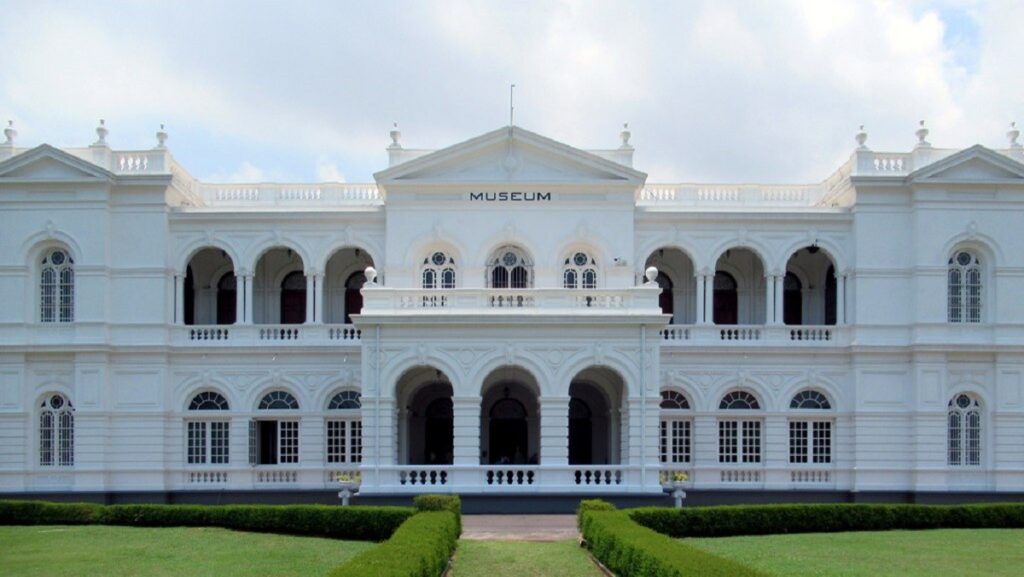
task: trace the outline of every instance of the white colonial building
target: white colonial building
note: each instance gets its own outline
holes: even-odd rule
[[[663,481],[685,471],[691,492],[831,492],[838,500],[856,493],[1024,493],[1024,153],[1012,128],[1009,148],[934,149],[923,126],[910,153],[874,153],[861,132],[850,159],[820,183],[794,185],[652,184],[633,165],[628,130],[616,149],[583,151],[516,127],[505,127],[438,151],[405,149],[393,130],[388,165],[371,184],[214,184],[197,181],[173,158],[162,129],[152,150],[112,151],[102,124],[95,143],[85,148],[19,147],[10,125],[0,156],[0,494],[331,491],[341,473],[359,471],[365,496],[451,491],[467,494],[660,494]]]

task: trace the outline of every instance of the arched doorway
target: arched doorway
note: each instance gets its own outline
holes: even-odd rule
[[[582,371],[571,381],[569,389],[568,419],[569,423],[568,458],[570,465],[619,464],[623,456],[623,447],[628,445],[628,431],[621,421],[621,411],[624,395],[625,385],[618,373],[606,367],[593,366]]]
[[[367,252],[359,248],[348,247],[335,251],[327,261],[324,278],[323,304],[319,304],[318,315],[325,324],[352,324],[351,316],[360,313],[362,308],[362,296],[360,291],[366,280],[364,272],[367,267],[375,266],[373,260]]]
[[[693,263],[689,256],[679,249],[667,247],[658,249],[647,258],[643,269],[654,265],[659,271],[656,281],[661,289],[659,296],[659,305],[663,313],[671,315],[670,324],[692,324],[696,322],[697,315],[696,304],[696,280]]]
[[[253,282],[253,323],[258,324],[303,324],[307,319],[305,265],[301,256],[293,249],[282,247],[275,247],[264,252],[257,261]]]
[[[749,248],[735,247],[726,250],[716,261],[713,297],[713,319],[715,324],[730,325],[764,325],[767,318],[767,282],[763,263],[759,255]]]
[[[784,278],[783,287],[784,325],[798,325],[802,324],[803,312],[803,289],[802,284],[797,276],[791,272],[787,272]]]
[[[540,447],[539,398],[539,386],[531,373],[518,366],[505,366],[493,370],[483,381],[481,393],[482,400],[480,426],[481,435],[480,460],[481,464],[523,465],[538,464]]]
[[[234,264],[225,251],[218,248],[209,247],[197,251],[189,260],[183,287],[183,310],[180,317],[185,325],[228,325],[236,322],[237,298]]]
[[[724,325],[734,325],[738,323],[738,286],[734,277],[727,272],[717,271],[714,278],[714,308],[713,319],[715,324]]]
[[[488,456],[491,463],[502,464],[526,464],[528,457],[528,449],[527,414],[523,404],[516,399],[504,398],[493,404],[489,413],[489,441]]]
[[[454,433],[453,387],[445,374],[440,370],[427,366],[419,366],[406,371],[398,380],[395,393],[398,410],[397,445],[396,457],[400,464],[428,465],[440,465],[453,464]]]
[[[783,318],[785,325],[836,325],[837,309],[836,279],[832,257],[818,246],[811,245],[797,250],[789,258],[786,265],[786,275],[784,281]]]
[[[361,293],[361,289],[366,282],[366,278],[364,272],[357,272],[350,275],[345,284],[344,319],[344,324],[352,324],[351,315],[360,313],[363,303],[363,299]]]
[[[280,311],[280,324],[302,324],[306,318],[306,284],[305,277],[301,271],[295,271],[288,274],[283,280],[281,284]]]
[[[217,283],[216,306],[216,312],[217,324],[222,325],[236,323],[237,301],[236,275],[232,272],[224,274]]]

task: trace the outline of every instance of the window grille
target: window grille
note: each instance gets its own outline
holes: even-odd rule
[[[691,408],[687,398],[682,393],[671,390],[666,390],[661,392],[661,399],[660,408],[668,410],[687,410]]]
[[[40,281],[40,321],[46,323],[60,322],[64,323],[74,321],[74,261],[64,250],[57,249],[47,252],[42,261]]]
[[[958,394],[948,402],[947,423],[948,427],[947,440],[947,461],[949,466],[980,466],[982,449],[982,417],[980,404],[976,398],[966,394]]]
[[[54,394],[45,399],[40,405],[39,436],[39,464],[44,467],[53,466],[69,467],[74,465],[74,408],[64,395]]]
[[[948,260],[948,321],[955,323],[980,323],[982,316],[982,263],[975,253],[967,251],[959,251]]]
[[[790,409],[804,409],[827,410],[831,409],[830,402],[824,394],[814,390],[807,390],[797,393],[792,399],[790,405]]]
[[[789,462],[795,464],[803,464],[807,463],[824,464],[831,463],[832,421],[825,421],[794,420],[789,422],[790,444]]]
[[[258,410],[296,410],[300,408],[297,401],[290,393],[284,391],[272,391],[264,396],[258,406]]]
[[[532,263],[519,248],[512,246],[506,246],[497,250],[494,256],[488,262],[488,276],[491,288],[499,288],[522,289],[530,287],[532,280]]]
[[[298,462],[299,439],[298,434],[298,421],[281,421],[278,428],[279,436],[279,463],[284,464],[293,464]]]
[[[660,455],[662,463],[691,463],[692,443],[691,439],[692,423],[689,419],[663,418],[660,423],[661,429]]]
[[[577,252],[564,260],[563,271],[563,287],[569,289],[597,289],[597,265],[595,259],[583,252]]]
[[[721,400],[719,408],[723,410],[756,410],[760,408],[758,400],[751,393],[744,391],[733,391],[726,394]]]
[[[422,262],[422,287],[425,289],[451,289],[455,288],[456,277],[455,262],[447,253],[438,251],[433,253]]]
[[[719,463],[761,463],[761,434],[761,420],[719,420]]]

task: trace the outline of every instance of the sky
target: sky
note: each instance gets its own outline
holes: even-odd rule
[[[113,149],[150,148],[159,124],[166,124],[171,152],[196,178],[211,182],[342,181],[372,182],[372,173],[386,168],[389,129],[397,121],[407,148],[442,148],[508,124],[509,84],[516,83],[516,125],[583,149],[616,148],[623,123],[629,123],[637,168],[649,174],[648,182],[781,183],[821,181],[851,154],[858,125],[865,125],[870,149],[885,151],[910,151],[919,120],[926,120],[934,146],[962,148],[978,143],[1002,149],[1010,121],[1024,119],[1023,1],[1017,0],[863,1],[859,0],[685,1],[439,1],[139,2],[0,0],[0,120],[12,119],[19,133],[17,145],[84,146],[94,141],[98,119],[105,118]]]

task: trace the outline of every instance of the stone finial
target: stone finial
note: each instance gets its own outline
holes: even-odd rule
[[[366,279],[366,284],[371,285],[376,285],[377,273],[376,268],[369,266],[364,270],[364,274]]]
[[[400,141],[401,135],[397,122],[393,122],[393,128],[389,134],[392,141],[388,148],[393,148],[395,149],[402,148]]]
[[[7,145],[13,145],[14,141],[18,134],[17,130],[13,126],[13,120],[8,120],[8,126],[4,130],[5,142],[2,144]]]
[[[1017,141],[1020,135],[1020,130],[1016,126],[1016,122],[1011,122],[1010,127],[1006,135],[1009,141],[1009,148],[1014,149],[1021,149],[1022,145]]]
[[[920,119],[919,124],[919,128],[915,132],[916,137],[917,135],[918,141],[917,146],[922,147],[926,147],[931,145],[926,139],[929,133],[929,129],[925,125],[925,121]]]
[[[651,266],[646,268],[645,273],[646,284],[649,285],[656,283],[659,272],[657,267]]]
[[[160,123],[160,128],[156,133],[157,143],[158,141],[157,148],[162,149],[166,148],[165,142],[168,138],[168,134],[165,130],[165,125]]]
[[[868,150],[865,144],[868,136],[867,132],[864,129],[864,125],[859,125],[859,132],[855,135],[855,139],[858,145],[858,150]]]
[[[621,148],[633,148],[629,142],[631,135],[631,131],[629,130],[628,123],[623,123],[623,129],[620,133],[620,137],[622,142]]]
[[[99,126],[97,126],[96,131],[98,139],[94,144],[96,146],[107,146],[106,138],[110,131],[105,127],[105,120],[100,118],[99,122]]]

